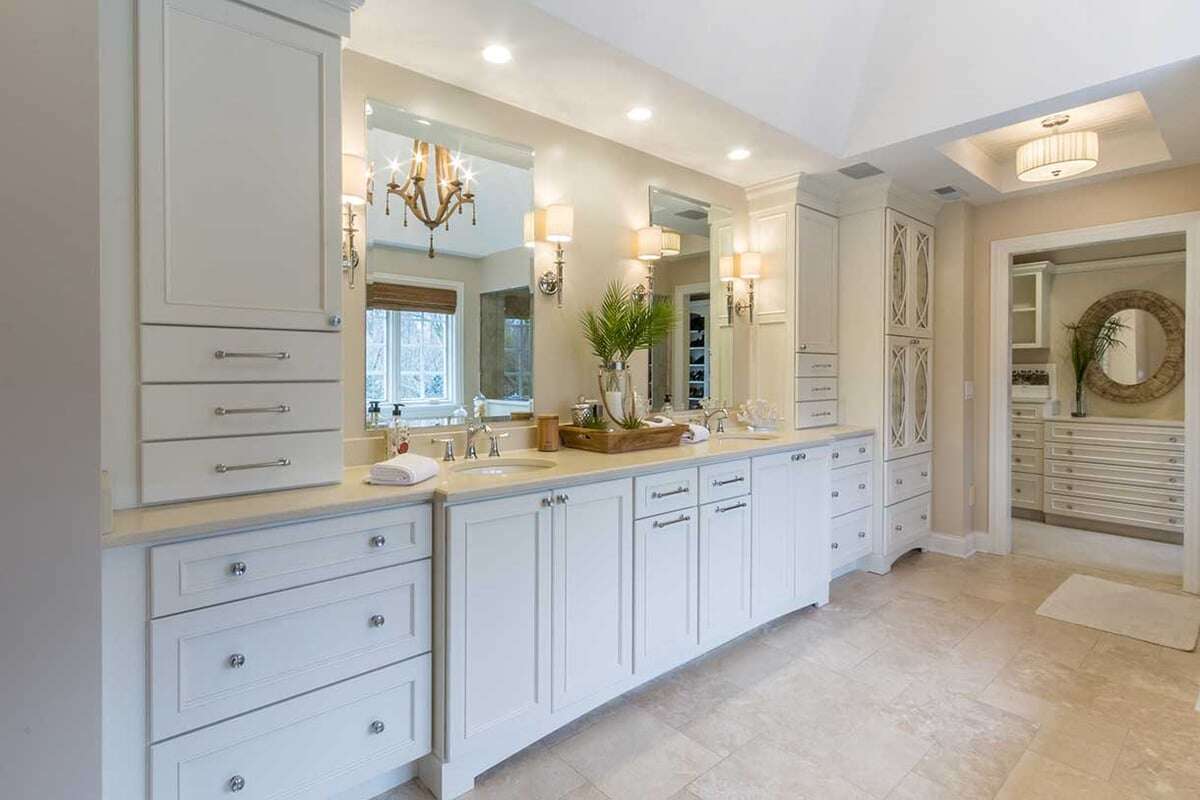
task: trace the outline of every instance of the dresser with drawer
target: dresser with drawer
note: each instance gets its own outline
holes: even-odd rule
[[[1011,405],[1010,449],[1011,469],[1011,505],[1015,515],[1040,519],[1042,510],[1044,482],[1044,457],[1045,419],[1056,414],[1058,410],[1058,401],[1022,401],[1014,399]]]
[[[875,495],[873,474],[875,469],[875,441],[872,435],[835,442],[831,455],[831,574],[841,574],[851,569],[858,560],[872,552],[874,537],[873,511]]]
[[[1184,429],[1182,422],[1144,419],[1050,417],[1045,420],[1044,470],[1042,507],[1047,520],[1119,533],[1130,528],[1169,533],[1168,539],[1183,533]]]

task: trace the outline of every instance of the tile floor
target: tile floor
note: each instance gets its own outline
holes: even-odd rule
[[[470,800],[831,800],[869,798],[904,800],[1040,799],[1133,800],[1200,798],[1200,653],[1184,653],[1036,616],[1035,607],[1073,571],[1174,591],[1171,580],[1118,574],[1021,556],[977,556],[964,560],[929,554],[911,554],[884,577],[855,572],[834,582],[828,607],[803,610],[762,628],[611,703],[479,777]],[[428,800],[430,794],[413,782],[376,800]]]

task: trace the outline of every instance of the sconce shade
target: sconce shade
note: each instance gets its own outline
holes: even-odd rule
[[[761,277],[761,268],[762,258],[761,253],[755,252],[744,252],[739,255],[738,273],[738,277],[747,280],[755,280]]]
[[[663,229],[655,225],[638,230],[637,235],[637,259],[645,261],[655,261],[661,258],[663,242]]]
[[[342,156],[342,203],[357,206],[366,205],[367,164],[363,156],[345,153]]]
[[[537,241],[546,241],[546,215],[544,210],[534,209],[525,213],[523,221],[523,236],[524,246],[528,248],[535,248]]]
[[[573,206],[559,204],[548,206],[545,210],[545,239],[550,242],[571,242],[573,235]]]
[[[681,250],[681,236],[679,232],[666,229],[662,229],[662,241],[661,252],[662,256],[676,256],[680,254]]]
[[[721,256],[719,262],[719,277],[721,281],[730,282],[734,280],[736,276],[735,271],[735,260],[733,255]]]

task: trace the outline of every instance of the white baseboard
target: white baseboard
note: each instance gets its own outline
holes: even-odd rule
[[[924,545],[926,550],[932,552],[960,558],[968,558],[976,553],[976,534],[959,535],[934,532],[927,536]]]

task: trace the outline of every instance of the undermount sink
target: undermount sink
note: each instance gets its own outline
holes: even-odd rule
[[[719,441],[724,440],[752,440],[759,441],[770,440],[778,438],[778,433],[747,431],[735,431],[715,434],[715,438]]]
[[[489,475],[502,476],[536,471],[550,468],[555,466],[555,462],[547,459],[533,458],[500,457],[496,458],[483,458],[458,464],[450,469],[454,473],[474,475]]]

